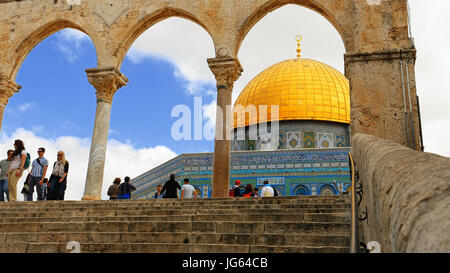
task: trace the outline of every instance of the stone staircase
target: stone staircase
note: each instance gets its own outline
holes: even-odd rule
[[[0,204],[0,253],[69,253],[68,243],[74,241],[79,243],[81,253],[101,252],[136,253],[270,253],[349,252],[350,228],[350,196],[316,196],[257,198],[233,198],[181,200],[71,201],[20,202]]]

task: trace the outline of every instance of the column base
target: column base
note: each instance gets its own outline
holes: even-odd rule
[[[101,200],[101,196],[97,195],[85,195],[84,197],[83,195],[82,201],[96,201]]]

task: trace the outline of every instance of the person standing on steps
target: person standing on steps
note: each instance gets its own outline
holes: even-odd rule
[[[51,175],[49,180],[50,184],[50,190],[48,200],[64,200],[64,196],[67,184],[67,177],[69,169],[69,163],[66,159],[63,151],[59,151],[57,154],[57,161],[54,163],[52,175]]]
[[[27,201],[33,201],[34,186],[36,186],[37,196],[37,200],[41,201],[43,198],[42,190],[43,180],[45,178],[48,166],[48,160],[44,158],[45,148],[40,147],[37,152],[39,157],[32,162],[32,167],[28,181],[28,192]]]
[[[136,190],[136,187],[130,184],[130,176],[129,178],[128,176],[124,178],[124,183],[120,184],[119,189],[119,194],[118,199],[131,199],[131,192]]]
[[[154,194],[153,199],[162,199],[163,197],[162,192],[161,194],[162,188],[161,184],[156,186],[157,192]]]
[[[175,174],[171,174],[170,177],[170,179],[165,183],[161,192],[161,194],[164,194],[164,198],[178,198],[177,190],[181,190],[181,186],[179,184],[175,179]]]
[[[113,185],[110,186],[108,190],[107,195],[110,196],[110,200],[114,200],[118,199],[119,193],[119,186],[121,182],[121,179],[119,178],[115,178],[114,182],[113,180]]]
[[[254,189],[252,184],[247,184],[243,193],[243,197],[254,197]]]
[[[50,189],[49,182],[47,178],[44,178],[43,180],[43,184],[41,188],[42,192],[43,200],[48,200],[48,196],[49,190]]]
[[[229,192],[229,196],[232,197],[241,197],[241,192],[240,188],[241,182],[238,180],[236,180],[235,183],[236,184],[232,186]]]
[[[17,200],[17,184],[19,180],[23,174],[25,165],[28,155],[25,149],[23,141],[17,139],[14,143],[14,147],[15,149],[12,156],[12,160],[11,164],[7,173],[9,196],[9,200],[13,202]]]
[[[262,188],[260,196],[263,197],[273,197],[274,195],[274,190],[269,183],[267,179],[266,181],[265,179],[263,188]]]
[[[9,202],[9,194],[8,185],[7,172],[11,164],[12,160],[13,150],[8,150],[7,153],[7,158],[1,161],[0,162],[0,202],[6,201],[5,200],[5,196],[6,194],[6,198]]]
[[[189,179],[187,178],[184,179],[184,184],[181,188],[181,192],[180,199],[189,199],[196,198],[197,194],[196,190],[195,189],[192,185],[189,184]]]

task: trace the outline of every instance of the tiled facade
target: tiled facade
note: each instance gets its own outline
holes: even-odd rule
[[[277,129],[277,126],[267,122],[267,129],[263,128],[260,133],[257,126],[255,125],[239,129],[235,129],[231,146],[232,151],[250,151],[255,150],[259,151],[286,150],[308,148],[324,148],[345,147],[349,147],[349,126],[344,123],[317,121],[281,121],[278,125],[278,134],[272,131],[272,126]],[[243,134],[236,130],[245,130],[245,140],[239,140]]]
[[[351,148],[324,148],[318,149],[278,150],[274,151],[246,151],[232,152],[231,159],[231,172],[230,185],[234,184],[235,180],[240,180],[243,186],[247,184],[260,187],[267,178],[280,195],[307,195],[336,194],[345,191],[350,184],[350,178],[348,162],[348,153]],[[175,173],[180,184],[184,178],[189,178],[201,197],[205,198],[211,196],[212,187],[213,153],[202,153],[200,154],[183,154],[133,179],[132,184],[138,189],[133,194],[133,198],[138,199],[150,198],[155,192],[155,185],[163,184],[168,180],[170,173]]]

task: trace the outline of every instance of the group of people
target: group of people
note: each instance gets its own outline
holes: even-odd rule
[[[67,186],[67,177],[69,169],[69,162],[66,160],[64,151],[57,151],[57,159],[53,165],[53,169],[49,179],[46,178],[48,166],[48,161],[44,156],[46,149],[42,147],[37,150],[38,157],[31,162],[30,154],[26,150],[23,140],[17,139],[14,143],[14,150],[8,150],[6,159],[0,161],[0,201],[8,200],[13,202],[17,200],[17,186],[18,182],[23,175],[25,171],[31,167],[30,171],[25,179],[24,186],[21,192],[24,196],[24,201],[33,201],[33,195],[36,187],[37,196],[37,200],[64,200],[65,191]]]
[[[131,184],[130,183],[130,176],[129,178],[128,176],[124,178],[124,182],[122,184],[120,178],[115,178],[112,185],[109,188],[107,194],[110,198],[110,200],[125,199],[131,199],[131,193],[136,190],[136,187]]]
[[[163,185],[165,186],[159,185],[156,186],[156,193],[152,197],[153,199],[172,198],[178,198],[178,191],[181,191],[179,199],[186,199],[197,198],[197,193],[195,188],[190,184],[190,180],[185,177],[183,186],[180,186],[179,182],[174,179],[176,178],[175,174],[171,174],[169,180]],[[252,184],[247,184],[243,192],[240,187],[241,183],[239,180],[236,180],[234,185],[230,188],[229,196],[234,197],[270,197],[277,196],[277,193],[267,180],[265,181],[260,194],[258,188],[254,188]],[[114,185],[108,190],[108,196],[113,191],[111,190]],[[118,181],[120,185],[120,179],[118,177],[114,182]],[[131,185],[134,191],[135,187]]]
[[[269,183],[268,180],[265,180],[260,194],[259,195],[259,190],[256,186],[255,189],[252,184],[247,184],[243,192],[242,192],[240,187],[241,183],[239,180],[236,180],[234,185],[231,188],[229,192],[229,196],[232,197],[259,197],[257,196],[266,197],[271,197],[279,195]]]
[[[194,187],[190,185],[190,181],[187,177],[183,181],[184,183],[182,187],[175,179],[176,178],[175,174],[171,174],[169,179],[163,186],[159,185],[156,186],[157,192],[154,194],[153,199],[172,198],[178,198],[178,190],[181,190],[180,199],[186,199],[197,198],[197,193]]]
[[[163,186],[159,185],[157,187],[157,191],[153,197],[153,198],[157,199],[168,198],[178,198],[178,190],[181,190],[181,194],[180,199],[197,198],[197,193],[192,185],[189,184],[189,179],[185,178],[184,180],[184,184],[182,187],[175,179],[175,174],[171,174],[169,179]],[[121,178],[116,178],[113,183],[109,188],[107,194],[110,198],[110,200],[123,199],[131,199],[131,193],[136,190],[136,187],[130,184],[130,178],[125,176],[124,183],[121,183]]]

